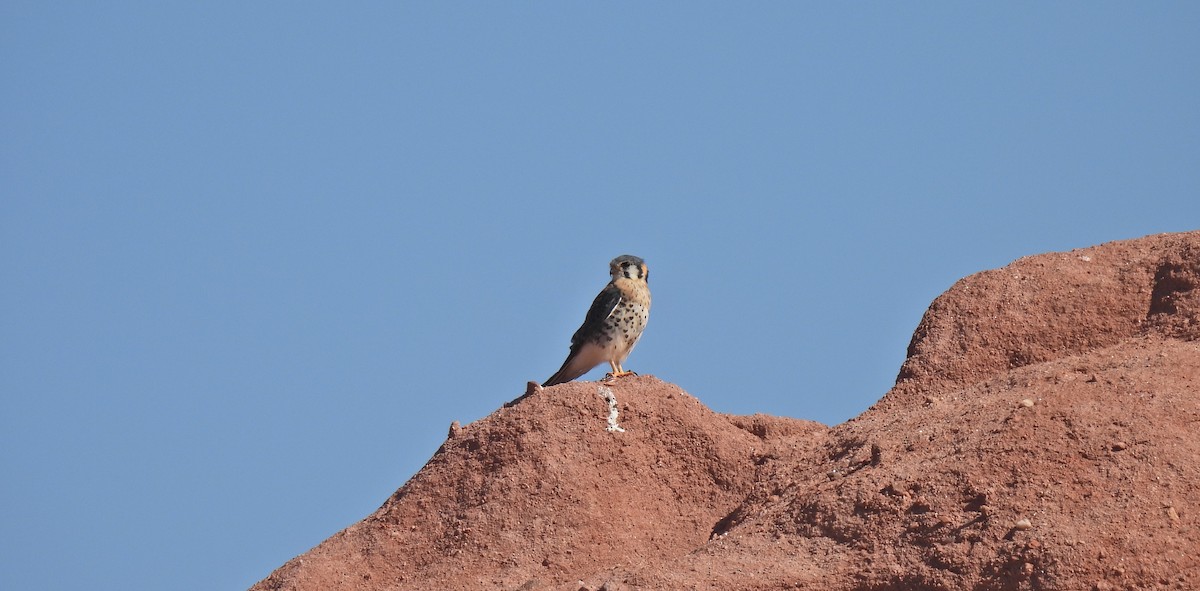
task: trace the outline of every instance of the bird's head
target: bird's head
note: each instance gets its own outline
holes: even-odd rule
[[[610,273],[613,279],[626,278],[648,281],[648,269],[643,259],[630,255],[622,255],[617,257],[610,262]]]

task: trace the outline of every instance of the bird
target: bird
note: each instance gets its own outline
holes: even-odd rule
[[[633,374],[622,367],[624,362],[640,338],[649,318],[651,296],[648,284],[649,272],[644,260],[632,255],[622,255],[613,259],[609,265],[611,280],[596,297],[586,315],[584,322],[571,338],[570,352],[560,369],[541,385],[547,387],[574,380],[606,361],[611,365],[611,377],[617,378]]]

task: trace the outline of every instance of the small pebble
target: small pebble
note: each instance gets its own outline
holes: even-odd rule
[[[1033,527],[1031,521],[1025,518],[1018,520],[1013,524],[1013,529],[1020,531],[1025,531],[1030,529]]]
[[[1019,404],[1023,407],[1028,408],[1033,407],[1035,403],[1032,399],[1025,398],[1021,400]]]
[[[1123,442],[1116,442],[1112,444],[1112,451],[1122,451],[1128,448],[1127,443]]]

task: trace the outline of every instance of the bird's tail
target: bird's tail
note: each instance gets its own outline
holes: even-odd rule
[[[566,377],[566,365],[557,372],[545,381],[542,385],[543,387],[547,387],[570,381],[579,376]]]
[[[580,362],[579,356],[577,352],[573,352],[558,371],[544,382],[542,386],[547,387],[571,381],[585,374],[592,368]]]

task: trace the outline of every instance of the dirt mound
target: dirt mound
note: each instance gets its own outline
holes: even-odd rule
[[[830,589],[835,590],[1200,588],[1200,436],[1200,231],[1033,257],[962,280],[934,302],[917,330],[895,388],[867,413],[831,429],[806,421],[764,416],[738,417],[715,413],[678,388],[651,377],[626,378],[608,386],[587,381],[531,391],[522,401],[452,433],[428,464],[372,515],[283,566],[252,589],[272,589]],[[610,396],[615,398],[619,430],[610,429]]]
[[[254,588],[265,589],[530,589],[568,581],[618,565],[633,570],[661,568],[707,542],[715,525],[748,496],[760,472],[781,454],[774,450],[819,439],[827,429],[818,423],[764,416],[728,417],[715,413],[677,387],[643,375],[614,383],[574,382],[543,390],[534,386],[529,396],[469,426],[451,429],[451,437],[424,467],[374,514],[289,563]],[[609,395],[616,400],[615,429],[609,430]]]

